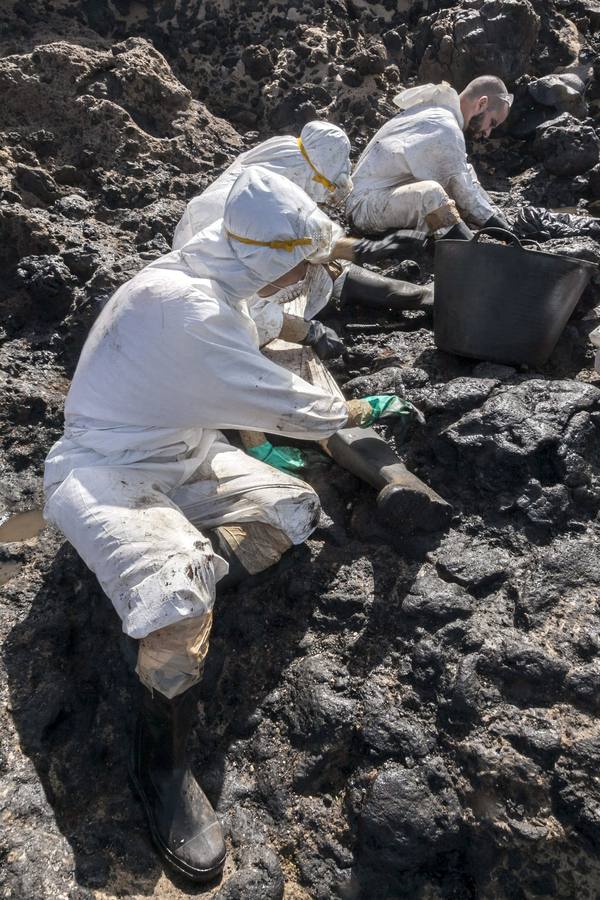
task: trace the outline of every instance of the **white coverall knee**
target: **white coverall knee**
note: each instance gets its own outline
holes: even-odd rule
[[[452,227],[460,218],[455,205],[441,185],[432,180],[424,180],[389,189],[373,189],[360,200],[352,211],[352,224],[363,233],[376,233],[390,229],[413,228],[417,230],[434,232]]]

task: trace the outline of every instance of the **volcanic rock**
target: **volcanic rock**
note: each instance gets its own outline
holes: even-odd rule
[[[348,397],[395,392],[417,404],[427,420],[406,430],[393,423],[376,425],[407,465],[452,503],[458,514],[445,535],[399,537],[374,519],[375,492],[319,454],[307,474],[323,501],[324,515],[307,545],[293,548],[278,567],[217,598],[196,731],[189,742],[195,769],[223,824],[230,853],[223,880],[204,889],[206,897],[359,900],[365,898],[596,897],[600,881],[598,773],[600,424],[600,391],[588,334],[598,321],[598,280],[593,278],[547,366],[534,372],[453,357],[436,349],[429,320],[419,313],[329,308],[324,315],[347,343],[334,371]],[[295,134],[308,118],[326,118],[348,129],[355,156],[391,113],[393,94],[422,80],[448,78],[458,90],[473,76],[495,71],[517,95],[507,126],[471,149],[483,185],[511,218],[520,205],[587,210],[597,191],[598,152],[594,121],[600,91],[594,0],[489,0],[304,4],[83,2],[79,0],[12,0],[0,6],[0,160],[0,387],[0,516],[42,507],[43,460],[63,429],[63,401],[89,326],[113,290],[169,248],[183,206],[244,149],[277,133]],[[140,688],[133,671],[136,653],[94,577],[59,534],[47,527],[39,535],[0,546],[2,673],[0,723],[2,814],[0,895],[37,900],[137,897],[180,900],[194,890],[163,868],[149,838],[143,810],[126,782],[127,755]],[[600,262],[600,244],[590,228],[584,235],[548,239],[543,250]],[[421,283],[431,279],[433,256],[426,247],[414,264],[395,267]],[[562,105],[583,81],[590,120]],[[540,130],[535,143],[512,123],[531,114]]]
[[[574,176],[586,172],[597,164],[600,156],[600,140],[591,126],[581,123],[568,113],[564,113],[558,117],[537,127],[533,148],[544,168],[553,174],[561,176]]]
[[[416,44],[422,58],[418,77],[423,81],[447,80],[461,91],[471,79],[484,74],[494,74],[511,84],[525,72],[537,37],[540,23],[532,5],[526,0],[468,0],[457,8],[442,11],[424,20]]]

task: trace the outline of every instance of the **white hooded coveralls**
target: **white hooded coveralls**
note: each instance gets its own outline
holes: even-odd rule
[[[176,228],[172,245],[173,249],[180,249],[198,232],[222,217],[229,192],[239,174],[251,166],[260,165],[269,171],[287,178],[318,204],[344,199],[351,187],[350,141],[343,130],[329,122],[313,121],[306,124],[301,131],[300,139],[310,161],[317,171],[337,187],[332,193],[319,179],[300,149],[297,138],[287,135],[274,137],[243,153],[204,191],[189,202]],[[305,285],[265,300],[257,297],[248,298],[249,311],[258,329],[260,344],[264,345],[278,336],[282,327],[284,309],[292,311],[288,301],[295,300],[293,311],[309,320],[325,306],[332,293],[332,282],[325,269],[319,266],[312,266]],[[343,229],[335,223],[333,242],[343,236]]]
[[[430,84],[406,90],[395,97],[394,102],[402,111],[382,126],[364,150],[353,173],[353,188],[347,200],[347,210],[355,226],[365,233],[383,231],[390,228],[427,228],[442,234],[455,223],[449,220],[446,225],[439,225],[439,218],[432,215],[454,203],[463,218],[476,225],[483,225],[497,210],[481,186],[467,157],[459,95],[449,84]],[[459,221],[454,212],[454,221]]]
[[[250,166],[259,165],[272,172],[287,178],[303,190],[313,200],[319,204],[344,198],[351,186],[350,173],[350,155],[351,147],[348,137],[342,129],[328,122],[314,121],[306,124],[301,131],[300,139],[314,167],[336,187],[336,191],[332,193],[316,179],[316,174],[302,154],[295,137],[286,135],[274,137],[243,153],[204,191],[189,202],[176,228],[172,245],[173,249],[179,249],[199,231],[223,216],[226,200],[233,184],[240,173]]]
[[[309,485],[253,459],[228,444],[219,429],[257,429],[298,439],[321,440],[345,425],[347,414],[345,403],[274,364],[260,353],[255,325],[248,314],[245,299],[313,254],[329,252],[333,225],[311,200],[288,180],[256,167],[240,175],[231,191],[223,220],[213,223],[183,248],[153,262],[117,291],[97,319],[86,342],[65,405],[65,434],[51,450],[45,467],[46,519],[59,527],[93,571],[121,617],[125,633],[138,639],[172,624],[211,613],[217,581],[227,573],[227,565],[199,530],[228,523],[261,522],[279,530],[291,544],[302,543],[315,527],[319,501]],[[227,232],[256,241],[310,239],[310,246],[297,245],[290,251],[239,242]]]

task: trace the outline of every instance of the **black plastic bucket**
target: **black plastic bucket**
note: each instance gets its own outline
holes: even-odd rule
[[[439,349],[462,356],[507,364],[543,365],[550,356],[574,308],[597,266],[593,263],[538,250],[527,250],[514,234],[500,229],[481,229],[471,241],[443,240],[437,242],[435,252],[435,274],[434,329],[435,343]],[[479,242],[478,237],[483,234],[510,241],[510,245]]]

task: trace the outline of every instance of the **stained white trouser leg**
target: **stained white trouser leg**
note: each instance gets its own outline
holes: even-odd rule
[[[217,440],[213,444],[204,461],[193,477],[169,495],[192,523],[200,528],[210,528],[221,525],[260,522],[274,527],[287,536],[292,545],[300,544],[311,534],[317,524],[320,507],[318,497],[310,486],[298,478],[284,473],[251,457],[223,440]]]
[[[48,496],[45,517],[60,528],[98,579],[122,619],[124,632],[138,639],[186,620],[190,621],[192,643],[214,603],[215,583],[227,573],[227,563],[213,552],[211,544],[199,530],[225,525],[230,545],[241,544],[247,552],[253,547],[234,525],[261,522],[271,527],[272,545],[265,549],[265,562],[275,562],[288,546],[303,542],[316,526],[320,502],[309,485],[245,455],[222,440],[217,441],[189,483],[168,493],[157,488],[159,462],[152,462],[153,472],[145,472],[138,466],[93,466],[76,469]],[[179,686],[198,680],[198,653],[205,652],[209,634],[190,655],[187,629],[179,633],[182,654],[170,652],[166,681],[176,693],[173,668],[175,658],[182,659]],[[174,632],[167,635],[170,647]]]
[[[393,228],[414,228],[418,230],[428,230],[438,236],[451,228],[460,218],[455,205],[441,185],[434,181],[421,181],[388,190],[381,189],[372,191],[362,198],[352,210],[352,221],[356,228],[365,233],[377,233]]]
[[[318,498],[307,484],[253,459],[225,442],[216,442],[205,461],[192,480],[178,489],[171,495],[189,519],[204,527],[218,527],[220,538],[225,540],[247,571],[253,574],[275,564],[293,543],[301,543],[315,527],[319,511]],[[211,621],[210,615],[189,619],[152,633],[140,642],[136,672],[147,688],[157,690],[168,697],[173,697],[191,688],[201,680],[204,659],[208,650]]]
[[[227,562],[214,554],[210,542],[189,521],[163,490],[158,489],[156,472],[149,473],[136,466],[94,466],[75,468],[48,497],[44,512],[46,519],[58,527],[93,572],[121,618],[124,632],[133,638],[140,638],[153,631],[188,617],[203,615],[213,607],[216,582],[228,572]]]

